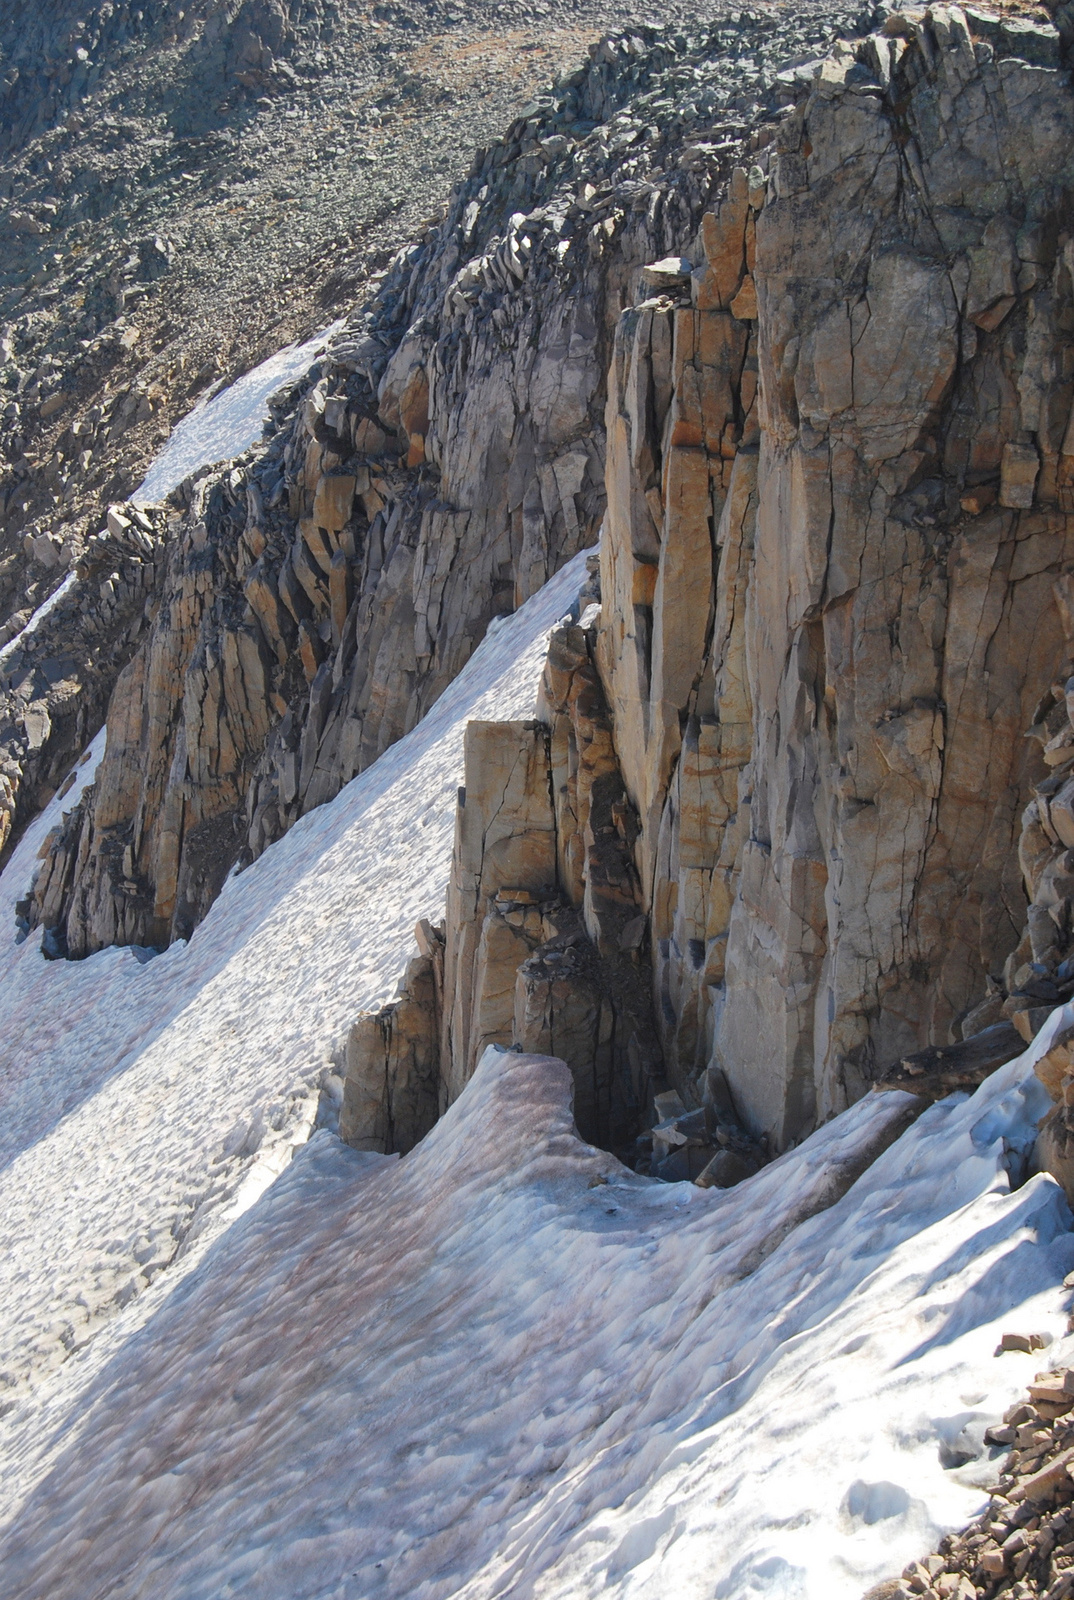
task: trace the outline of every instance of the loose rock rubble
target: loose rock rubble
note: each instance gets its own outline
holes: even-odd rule
[[[670,1182],[692,1180],[700,1187],[729,1188],[760,1170],[766,1159],[763,1145],[749,1136],[738,1120],[723,1074],[716,1069],[709,1071],[701,1107],[688,1112],[677,1092],[668,1090],[653,1097],[658,1120],[655,1126],[637,1139],[638,1158],[634,1170]]]
[[[1002,1425],[989,1428],[983,1438],[996,1455],[1006,1452],[986,1511],[960,1535],[944,1538],[937,1552],[910,1564],[899,1578],[872,1588],[865,1600],[908,1600],[912,1595],[930,1600],[991,1600],[1000,1594],[1012,1600],[1064,1600],[1074,1592],[1074,1369],[1041,1370],[1025,1398],[1006,1412]],[[1040,1348],[1032,1335],[1009,1335],[998,1350]]]

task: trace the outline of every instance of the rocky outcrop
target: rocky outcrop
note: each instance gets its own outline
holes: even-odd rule
[[[625,0],[474,1],[465,7],[394,0],[371,20],[365,0],[165,0],[149,8],[128,0],[49,0],[0,13],[0,206],[6,252],[0,282],[0,643],[13,636],[81,560],[109,502],[129,498],[174,426],[194,405],[288,344],[365,308],[381,366],[411,331],[421,347],[449,333],[448,367],[460,359],[476,416],[487,368],[490,412],[517,412],[520,450],[534,441],[527,419],[531,387],[543,371],[543,413],[557,403],[555,366],[583,366],[600,387],[607,353],[587,354],[589,324],[606,340],[624,294],[613,276],[610,318],[601,302],[604,269],[615,261],[625,218],[652,238],[638,248],[666,251],[683,209],[694,212],[725,161],[711,150],[713,124],[749,115],[781,52],[817,49],[837,17],[739,18],[698,39],[641,28]],[[536,562],[537,518],[560,502],[592,532],[602,467],[578,482],[577,430],[544,462],[543,488],[526,481],[527,563]],[[552,337],[550,318],[573,343],[562,359],[500,362],[501,344]],[[495,610],[509,603],[523,533],[517,528],[495,554]],[[533,316],[522,307],[547,269],[579,300],[574,322],[552,292]],[[450,211],[431,248],[419,244],[378,296],[373,290],[402,240],[417,240]],[[584,74],[574,74],[584,38],[626,23],[632,32],[596,46]],[[453,207],[450,186],[465,177],[475,145],[493,141]],[[456,299],[474,314],[444,316],[444,293],[461,269]],[[95,731],[124,655],[109,680],[101,657]],[[697,21],[687,0],[667,0],[664,22]],[[47,759],[59,771],[80,754],[59,738]],[[639,203],[651,173],[671,209]],[[22,747],[0,738],[0,765],[20,767]],[[482,509],[466,492],[446,504],[454,513]],[[533,216],[551,199],[562,227]],[[414,273],[428,292],[420,303],[409,292]],[[692,170],[678,174],[678,156],[690,149]],[[513,448],[516,424],[508,414],[503,438]],[[505,141],[497,135],[525,107]],[[554,254],[572,244],[573,262]]]
[[[906,1056],[886,1071],[874,1086],[875,1091],[903,1090],[934,1101],[956,1092],[972,1092],[999,1067],[1023,1053],[1026,1041],[1009,1022],[998,1022],[962,1040],[945,1045],[933,1046]]]
[[[64,583],[37,611],[22,613],[0,647],[0,855],[14,843],[24,827],[52,797],[102,722],[117,671],[133,655],[151,624],[167,551],[169,517],[159,510],[145,511],[116,505],[109,510],[106,527],[89,542]]]
[[[775,1154],[861,1094],[893,1063],[948,1049],[1005,1020],[1030,1037],[1034,1006],[1064,997],[1069,930],[1063,828],[1069,567],[1074,569],[1074,277],[1065,220],[1074,188],[1074,112],[1059,31],[954,8],[887,17],[879,31],[773,77],[747,117],[729,102],[706,150],[642,121],[683,61],[665,39],[605,45],[587,68],[480,155],[446,218],[396,263],[308,384],[278,406],[270,442],[199,493],[169,567],[165,603],[113,709],[109,763],[39,878],[36,916],[82,954],[117,935],[143,944],[189,932],[233,863],[248,861],[415,724],[498,616],[595,536],[602,518],[600,607],[555,632],[536,721],[473,729],[446,924],[435,1046],[416,1047],[406,1004],[369,1024],[354,1059],[353,1133],[383,1144],[392,1081],[435,1078],[447,1105],[489,1042],[555,1049],[572,1063],[580,1127],[618,1149],[658,1118],[652,1094],[677,1094],[674,1118],[687,1149],[714,1151],[719,1126]],[[1021,851],[1034,902],[1024,940],[1017,851],[1021,812],[1038,784]],[[1052,778],[1042,788],[1031,724],[1043,730]],[[707,1107],[703,1146],[678,1124]],[[212,568],[212,602],[197,600],[199,561]]]
[[[238,560],[250,550],[236,539],[209,541],[206,519],[191,517],[170,546],[162,596],[144,644],[120,674],[109,710],[107,747],[97,778],[65,821],[35,885],[31,922],[46,927],[56,950],[78,958],[109,942],[163,947],[175,935],[187,937],[216,896],[237,853],[235,814],[243,799],[249,768],[262,749],[271,722],[271,663],[261,630],[228,602]],[[218,487],[205,503],[193,506],[240,531],[246,520],[245,497],[235,502]]]
[[[699,122],[738,137],[757,102],[742,94],[741,41],[748,34],[760,53],[793,45],[769,20],[749,19],[714,31],[700,46],[647,29],[595,46],[588,66],[562,80],[474,162],[445,219],[397,258],[373,300],[357,314],[309,382],[282,404],[268,445],[202,489],[188,517],[188,540],[202,522],[215,566],[217,600],[198,641],[153,640],[146,652],[204,661],[206,703],[225,707],[241,752],[226,780],[187,768],[181,742],[195,713],[190,688],[175,680],[160,757],[170,774],[162,785],[148,776],[130,800],[142,838],[172,833],[180,862],[143,856],[145,882],[123,925],[134,943],[158,944],[188,930],[210,899],[221,869],[253,858],[310,808],[325,801],[419,719],[465,663],[493,618],[513,609],[578,549],[595,541],[603,512],[605,381],[620,307],[637,299],[647,266],[692,233],[728,171],[732,136],[690,144]],[[121,891],[122,853],[106,844],[112,813],[95,820],[87,801],[85,846],[69,841],[71,868],[49,910],[72,950],[86,953],[117,935],[117,921],[104,907]],[[248,727],[224,676],[228,637],[260,633],[269,729],[256,717]],[[184,862],[187,832],[174,833],[173,819],[189,810],[195,830],[212,819],[214,867]],[[799,91],[770,77],[766,92],[779,102]],[[192,896],[173,895],[173,880],[195,883]],[[118,698],[113,716],[126,727],[129,710]],[[180,613],[169,600],[157,632]]]
[[[611,398],[609,513],[601,563],[607,607],[598,653],[613,709],[624,780],[642,820],[638,875],[650,916],[667,1072],[689,1100],[707,1063],[721,1067],[751,1127],[782,1146],[859,1095],[889,1060],[958,1035],[1021,935],[1022,914],[1015,868],[1018,810],[1035,770],[1022,733],[1065,645],[1052,587],[1074,555],[1066,444],[1071,405],[1071,284],[1063,222],[1070,194],[1071,99],[1054,29],[1028,28],[937,7],[922,17],[891,17],[877,36],[841,47],[822,65],[806,102],[762,135],[703,234],[697,270],[676,295],[626,313]]]
[[[423,955],[409,970],[400,999],[385,1011],[358,1021],[348,1058],[341,1136],[360,1147],[405,1148],[383,1132],[394,1100],[407,1092],[417,1061],[437,1065],[440,1113],[459,1096],[489,1045],[557,1055],[572,1070],[574,1116],[582,1137],[628,1155],[655,1091],[662,1089],[659,1049],[645,974],[647,933],[630,848],[636,830],[612,749],[610,720],[593,659],[595,604],[576,621],[568,617],[553,631],[538,704],[540,721],[503,723],[475,722],[468,725],[443,941],[423,924],[417,931]],[[434,961],[436,977],[425,981],[425,1003],[415,1006],[415,974]],[[393,1053],[396,1031],[405,1039],[402,1054]]]
[[[424,951],[409,964],[396,1001],[378,1011],[359,1016],[348,1038],[343,1098],[339,1124],[340,1137],[355,1148],[391,1153],[406,1153],[433,1127],[439,1115],[440,1065],[438,1031],[443,979],[443,935],[422,923],[417,932]]]
[[[452,932],[445,959],[445,1058],[450,1066],[445,1098],[452,1101],[461,1091],[488,1043],[510,1044],[514,1013],[515,972],[543,931],[540,902],[554,893],[556,842],[550,791],[547,729],[537,723],[471,723],[467,729],[465,749],[465,787],[460,791],[453,865],[448,891],[447,924]]]

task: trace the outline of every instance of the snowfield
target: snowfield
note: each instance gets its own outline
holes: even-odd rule
[[[80,790],[53,804],[20,841],[0,880],[0,1397],[15,1407],[0,1424],[0,1498],[21,1482],[42,1442],[24,1393],[167,1268],[263,1190],[312,1130],[325,1079],[330,1090],[355,1013],[390,999],[414,947],[415,920],[441,917],[452,843],[465,722],[471,718],[531,716],[549,628],[572,606],[586,573],[580,557],[507,623],[499,625],[419,727],[329,805],[310,814],[248,871],[232,879],[193,939],[142,965],[130,949],[112,949],[78,963],[44,961],[38,935],[15,943],[14,904],[27,890],[43,838]],[[92,756],[78,771],[87,780],[96,765]]]
[[[491,635],[420,727],[229,884],[193,939],[146,963],[117,949],[80,963],[44,962],[37,937],[14,943],[14,903],[26,890],[42,840],[78,787],[33,825],[0,879],[0,1377],[0,1593],[8,1600],[363,1600],[367,1597],[644,1597],[648,1600],[853,1600],[975,1514],[996,1466],[982,1434],[1042,1366],[1074,1354],[1069,1340],[1033,1356],[993,1354],[1002,1331],[1066,1335],[1064,1275],[1074,1264],[1070,1213],[1051,1178],[1022,1178],[1046,1098],[1030,1066],[1074,1008],[1057,1013],[1032,1049],[967,1097],[940,1102],[875,1158],[910,1103],[902,1094],[869,1097],[739,1188],[725,1193],[640,1179],[573,1135],[567,1069],[548,1059],[488,1051],[468,1089],[430,1136],[404,1160],[353,1153],[316,1122],[337,1089],[344,1037],[356,1011],[389,999],[411,951],[414,921],[441,915],[467,719],[531,716],[549,627],[573,605],[585,570],[582,556]],[[88,782],[101,752],[99,740],[78,772]]]
[[[423,1144],[403,1160],[354,1153],[319,1131],[282,1176],[88,1386],[62,1428],[68,1442],[19,1513],[0,1558],[0,1593],[24,1598],[246,1596],[298,1600],[369,1596],[849,1596],[899,1567],[978,1506],[986,1464],[981,1432],[1041,1359],[992,1353],[1002,1325],[1058,1326],[1056,1281],[1074,1259],[1066,1207],[1052,1181],[1038,1177],[1011,1195],[1003,1168],[1004,1140],[1024,1141],[1039,1094],[1015,1066],[973,1100],[939,1104],[874,1164],[842,1200],[769,1247],[831,1166],[854,1158],[902,1096],[868,1099],[741,1188],[724,1194],[639,1179],[573,1136],[567,1070],[554,1060],[489,1051],[467,1091]]]

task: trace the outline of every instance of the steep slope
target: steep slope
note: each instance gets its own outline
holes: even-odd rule
[[[640,1180],[573,1135],[568,1074],[560,1061],[490,1052],[446,1119],[404,1160],[350,1152],[323,1133],[166,1303],[151,1289],[152,1320],[113,1333],[110,1362],[60,1374],[64,1403],[10,1415],[11,1519],[0,1552],[4,1591],[21,1596],[301,1596],[704,1595],[786,1594],[847,1600],[971,1515],[995,1466],[983,1438],[1041,1358],[993,1353],[1003,1332],[1062,1333],[1062,1276],[1074,1260],[1067,1208],[1050,1178],[1011,1191],[1010,1175],[1031,1148],[1043,1092],[1023,1059],[973,1098],[936,1105],[880,1157],[912,1105],[902,1094],[866,1100],[731,1194]],[[323,940],[339,929],[338,846],[330,845],[313,870]],[[354,807],[344,794],[266,855],[247,881],[269,876],[270,863]],[[238,931],[225,894],[193,943],[173,967]],[[386,758],[407,790],[432,775],[413,735]],[[126,1155],[154,1156],[160,1122],[121,1118]],[[204,1075],[200,1115],[235,1092],[213,1072]],[[303,1002],[300,974],[275,974],[292,1006]],[[49,1159],[34,1145],[18,1165],[23,1183]],[[138,1078],[137,1064],[119,1075],[122,1104]],[[300,888],[290,924],[312,905]]]
[[[117,950],[78,964],[42,963],[32,940],[8,952],[3,1027],[22,1070],[5,1078],[5,1488],[4,1589],[15,1594],[130,1593],[392,1594],[656,1592],[735,1594],[794,1582],[804,1595],[851,1595],[972,1513],[988,1454],[981,1441],[1038,1358],[991,1356],[1007,1326],[1062,1331],[1060,1280],[1073,1261],[1062,1198],[1046,1177],[1012,1192],[1044,1095],[1022,1061],[968,1104],[940,1105],[859,1178],[907,1119],[908,1096],[867,1101],[732,1195],[639,1180],[572,1137],[561,1065],[491,1057],[435,1135],[401,1165],[348,1153],[322,1134],[282,1186],[254,1199],[316,1122],[318,1096],[338,1095],[339,1038],[355,1008],[389,993],[415,916],[437,912],[466,717],[525,715],[532,707],[547,631],[583,575],[581,561],[495,633],[421,726],[230,884],[193,939],[145,966]],[[3,876],[8,902],[22,891],[51,812],[27,836]],[[255,1209],[198,1263],[199,1251],[252,1199]],[[408,1418],[423,1428],[399,1457]]]
[[[898,1057],[982,1029],[1036,977],[1055,992],[1071,926],[1055,875],[1049,937],[1023,942],[1018,817],[1041,770],[1022,735],[1069,648],[1071,280],[1067,234],[1074,113],[1059,32],[1049,24],[940,10],[840,45],[822,63],[783,72],[743,127],[745,88],[708,120],[728,137],[684,146],[675,176],[643,117],[701,74],[738,88],[743,70],[726,28],[691,51],[661,37],[612,43],[472,171],[444,225],[401,259],[258,461],[198,487],[171,554],[163,608],[117,694],[103,777],[56,840],[31,909],[58,949],[81,955],[117,938],[156,945],[196,924],[234,860],[247,861],[414,723],[459,668],[483,629],[592,535],[606,495],[601,613],[586,644],[611,741],[607,782],[624,793],[599,826],[623,837],[632,951],[651,964],[662,1054],[636,1050],[626,1107],[639,1114],[663,1073],[691,1110],[725,1078],[747,1129],[776,1152],[861,1094]],[[590,886],[560,851],[554,876],[604,955]],[[557,130],[584,110],[586,124],[629,90],[629,106],[567,153]],[[445,1103],[460,1090],[477,1057],[441,1049]],[[608,173],[607,215],[594,223],[587,171]],[[781,44],[786,29],[746,20],[734,37]],[[546,795],[561,779],[538,759],[532,792]],[[1067,761],[1066,737],[1049,723],[1049,763]],[[909,306],[928,321],[927,339],[905,337]],[[605,357],[612,371],[605,428],[599,422]],[[466,994],[456,1044],[482,1000]],[[554,145],[550,165],[525,151]]]
[[[693,40],[651,29],[607,41],[475,159],[444,221],[399,255],[376,294],[357,311],[309,384],[281,402],[270,442],[247,463],[185,492],[186,527],[172,542],[161,611],[115,704],[117,731],[101,826],[74,883],[63,864],[45,917],[73,955],[115,940],[161,945],[196,924],[230,864],[254,854],[409,728],[463,664],[491,617],[512,609],[578,548],[594,541],[604,505],[604,381],[619,311],[636,297],[644,266],[692,235],[753,123],[801,92],[795,72],[778,74],[788,55],[816,52],[830,34],[834,13],[812,18],[743,16]],[[48,672],[21,675],[9,701],[13,830],[43,802],[47,770],[75,750],[28,749],[18,725],[25,704],[49,703]],[[185,771],[181,749],[195,750],[203,717],[228,721],[226,769]],[[166,704],[150,713],[145,684],[161,682],[157,662],[205,660],[204,679],[180,700],[180,676],[164,675]],[[263,682],[252,713],[244,684],[228,683],[221,664],[244,653]],[[210,614],[187,598],[211,561],[216,603]],[[67,860],[80,855],[73,830]]]
[[[1021,983],[1024,902],[1016,858],[1021,812],[1040,769],[1022,735],[1070,646],[1053,588],[1071,562],[1071,282],[1064,221],[1073,191],[1074,106],[1054,26],[940,11],[840,45],[824,63],[773,71],[792,42],[786,19],[741,19],[692,44],[652,32],[610,42],[475,162],[445,221],[402,256],[249,463],[190,489],[161,585],[162,603],[117,691],[102,776],[57,839],[30,912],[57,950],[80,956],[115,940],[158,946],[196,926],[233,863],[248,861],[414,724],[463,664],[491,617],[515,606],[606,522],[600,567],[604,601],[594,652],[625,799],[635,910],[646,918],[663,1059],[635,1072],[635,1107],[662,1072],[691,1108],[705,1097],[708,1072],[725,1073],[744,1122],[778,1150],[854,1099],[899,1056],[985,1026]],[[59,752],[46,740],[22,764],[28,800],[67,752],[58,718]],[[930,331],[906,340],[910,306]]]
[[[77,562],[111,500],[126,499],[171,427],[190,405],[292,339],[306,338],[359,295],[397,247],[442,206],[476,145],[493,136],[551,74],[574,65],[599,29],[632,20],[632,8],[581,0],[525,5],[324,3],[320,0],[173,0],[151,5],[51,0],[38,6],[6,6],[0,16],[0,203],[4,240],[0,271],[0,643]]]
[[[399,971],[412,918],[436,910],[435,833],[444,872],[465,717],[525,715],[532,705],[547,631],[582,576],[582,562],[494,634],[423,725],[230,885],[193,939],[143,967],[119,950],[76,964],[42,963],[32,940],[12,951],[3,988],[6,1034],[28,1025],[22,1071],[5,1096],[7,1243],[10,1377],[4,1479],[9,1517],[0,1558],[6,1589],[21,1594],[248,1592],[268,1595],[594,1593],[854,1595],[972,1514],[991,1467],[982,1432],[1013,1401],[1039,1356],[992,1356],[1002,1331],[1063,1332],[1061,1280],[1073,1260],[1063,1199],[1047,1177],[1016,1189],[1045,1096],[1022,1060],[967,1103],[939,1105],[877,1160],[914,1105],[905,1095],[866,1101],[731,1195],[639,1180],[571,1135],[566,1074],[559,1064],[490,1057],[438,1131],[402,1164],[351,1154],[320,1134],[283,1184],[254,1199],[317,1119],[317,1094],[338,1095],[339,1032],[356,1006],[386,994]],[[19,894],[53,811],[27,836],[4,876],[5,893]],[[255,1209],[198,1263],[199,1250],[251,1199]]]
[[[128,951],[111,950],[88,964],[45,963],[34,940],[5,944],[2,987],[4,1056],[0,1211],[5,1229],[2,1368],[9,1391],[66,1357],[106,1317],[140,1291],[232,1194],[266,1143],[307,1135],[321,1086],[338,1073],[347,1030],[358,1008],[388,997],[401,974],[415,919],[438,914],[446,880],[464,723],[471,716],[530,713],[548,626],[571,605],[580,576],[569,568],[460,678],[411,740],[331,812],[322,810],[277,852],[229,885],[214,925],[146,966]],[[49,813],[17,850],[3,875],[8,919],[27,886]]]
[[[618,327],[608,406],[608,508],[601,545],[602,606],[582,647],[606,697],[614,777],[627,799],[612,822],[631,852],[650,953],[666,1075],[689,1110],[729,1092],[747,1128],[779,1151],[858,1096],[899,1057],[968,1037],[1012,1014],[1028,1040],[1071,986],[1069,864],[1062,830],[1071,758],[1069,709],[1071,517],[1071,136],[1074,105],[1055,27],[942,9],[891,18],[867,40],[840,42],[794,110],[754,131],[753,166],[739,165],[685,262],[662,263],[667,289],[624,312]],[[1038,793],[1021,841],[1025,876],[1037,896],[1027,932],[1018,858],[1021,807]],[[533,785],[562,782],[554,756]],[[581,748],[581,721],[570,714],[563,724]]]

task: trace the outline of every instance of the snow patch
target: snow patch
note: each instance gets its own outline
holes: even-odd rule
[[[580,556],[485,644],[419,727],[327,805],[308,815],[246,872],[232,878],[188,945],[178,943],[145,965],[128,949],[109,949],[79,963],[44,961],[38,935],[17,943],[13,908],[29,887],[43,840],[76,796],[53,802],[26,832],[0,877],[0,1390],[15,1407],[7,1422],[33,1450],[32,1386],[81,1349],[198,1240],[201,1249],[235,1213],[239,1192],[251,1201],[308,1133],[324,1076],[338,1067],[346,1034],[357,1012],[390,1000],[412,951],[415,922],[442,915],[467,719],[531,716],[549,628],[571,607],[586,573]],[[23,1473],[19,1450],[12,1439],[0,1471]],[[89,775],[104,746],[102,734],[82,772]]]
[[[19,633],[0,649],[0,671],[6,662],[25,641],[35,633],[44,620],[73,587],[76,582],[76,573],[71,571],[33,614]]]
[[[287,347],[264,361],[227,388],[197,406],[175,426],[165,447],[154,461],[141,485],[132,496],[133,503],[142,506],[162,502],[186,477],[201,468],[236,457],[261,437],[263,425],[268,415],[268,401],[281,387],[303,376],[344,323],[336,322],[304,343]]]

